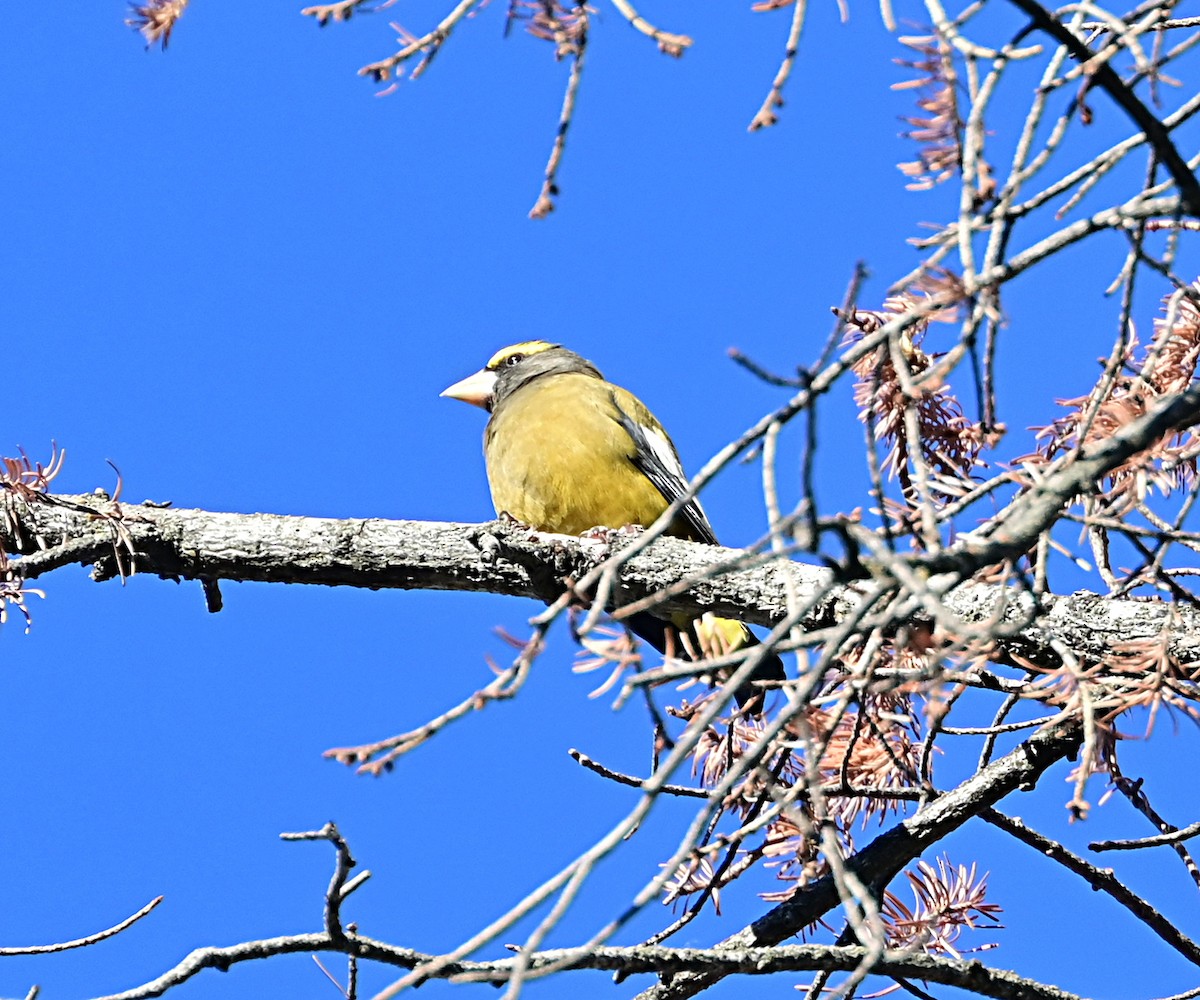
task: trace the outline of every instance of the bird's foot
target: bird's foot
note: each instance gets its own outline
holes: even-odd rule
[[[602,540],[610,545],[613,541],[627,539],[635,536],[644,530],[641,525],[629,524],[618,528],[602,526],[594,526],[581,534],[581,538],[591,540]]]
[[[501,511],[497,516],[498,521],[507,526],[524,529],[531,532],[535,530],[532,525],[523,522],[507,511]]]

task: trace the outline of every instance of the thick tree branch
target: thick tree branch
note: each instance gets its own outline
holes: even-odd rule
[[[865,885],[879,889],[929,847],[1015,790],[1034,787],[1044,771],[1056,762],[1076,752],[1083,728],[1077,720],[1064,720],[1043,729],[1005,756],[875,839],[865,849],[845,860],[846,867]],[[840,904],[840,896],[834,876],[826,875],[742,930],[719,943],[718,949],[754,948],[775,945],[800,932]],[[680,976],[643,991],[638,1000],[678,1000],[698,994],[725,975],[719,971],[710,971]]]
[[[1086,448],[1062,457],[1046,470],[1035,484],[977,531],[965,534],[957,545],[919,560],[929,572],[949,571],[970,575],[985,567],[1022,556],[1032,548],[1040,534],[1050,526],[1074,498],[1092,492],[1105,475],[1146,449],[1155,441],[1194,426],[1200,418],[1200,386],[1193,386],[1182,392],[1157,400],[1141,418],[1131,422]]]
[[[113,577],[115,561],[129,558],[122,545],[133,548],[133,570],[166,578],[340,585],[381,589],[459,590],[555,601],[564,591],[564,579],[576,579],[600,564],[629,539],[617,536],[615,543],[536,533],[502,522],[475,524],[367,519],[333,519],[267,514],[242,514],[165,508],[152,505],[117,504],[86,496],[47,497],[44,503],[8,497],[8,521],[0,517],[0,548],[21,556],[22,578],[31,580],[67,564],[102,564],[93,572],[97,579]],[[780,572],[789,572],[804,595],[827,590],[831,577],[826,570],[775,559],[700,582],[662,605],[666,610],[746,612],[747,620],[765,624],[782,618],[786,611]],[[745,552],[665,538],[629,561],[621,575],[620,604],[646,597],[684,578],[709,575],[715,565],[744,565]]]
[[[481,592],[554,601],[564,592],[564,580],[577,580],[617,552],[627,539],[606,542],[531,532],[504,522],[470,524],[372,519],[331,519],[265,514],[238,514],[119,504],[81,495],[31,503],[10,496],[8,519],[0,518],[0,547],[10,553],[30,553],[14,563],[30,580],[69,563],[98,564],[97,579],[116,575],[116,549],[123,541],[133,548],[133,570],[172,579],[226,580]],[[619,606],[672,589],[658,606],[664,611],[694,613],[711,611],[769,627],[786,618],[788,583],[800,601],[815,605],[803,624],[808,631],[835,625],[852,613],[861,598],[854,586],[836,585],[831,571],[786,559],[661,537],[622,565],[612,599]],[[1172,652],[1183,662],[1200,661],[1200,611],[1157,601],[1114,600],[1087,593],[1045,598],[1038,607],[1028,595],[982,584],[963,584],[939,598],[963,626],[986,624],[1009,636],[1001,641],[1027,658],[1057,661],[1050,642],[1064,642],[1080,656],[1100,658],[1116,643],[1157,636],[1170,626]],[[688,580],[696,581],[682,591],[673,586]]]

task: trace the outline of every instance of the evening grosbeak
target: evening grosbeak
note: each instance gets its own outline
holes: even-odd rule
[[[576,353],[545,341],[528,341],[499,350],[480,371],[448,387],[440,395],[478,405],[491,413],[483,438],[487,472],[494,508],[537,530],[576,536],[597,527],[649,526],[687,490],[688,481],[672,441],[648,408],[628,391],[605,380],[596,367]],[[684,615],[665,620],[644,612],[631,616],[625,623],[660,652],[688,661],[728,653],[758,642],[744,623],[707,614],[695,619]],[[698,499],[691,498],[665,531],[669,535],[716,545],[718,540]],[[779,681],[785,677],[781,658],[771,653],[758,667],[752,679]],[[742,706],[756,693],[749,684],[735,694]]]

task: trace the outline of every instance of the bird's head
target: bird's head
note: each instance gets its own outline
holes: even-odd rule
[[[441,392],[440,396],[460,400],[493,411],[498,402],[533,379],[546,375],[579,372],[601,378],[599,371],[587,360],[560,345],[538,340],[518,343],[504,348],[494,354],[483,369],[453,384]]]

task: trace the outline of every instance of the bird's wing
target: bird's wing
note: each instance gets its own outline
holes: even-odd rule
[[[645,410],[645,419],[635,419],[622,404],[617,392],[612,392],[612,402],[619,422],[629,435],[635,446],[634,465],[645,475],[668,502],[673,503],[687,493],[688,480],[674,447],[657,421]],[[714,531],[698,499],[694,496],[681,508],[680,515],[686,523],[694,540],[714,545],[718,544]],[[629,396],[626,403],[631,410],[644,410],[635,397]]]

